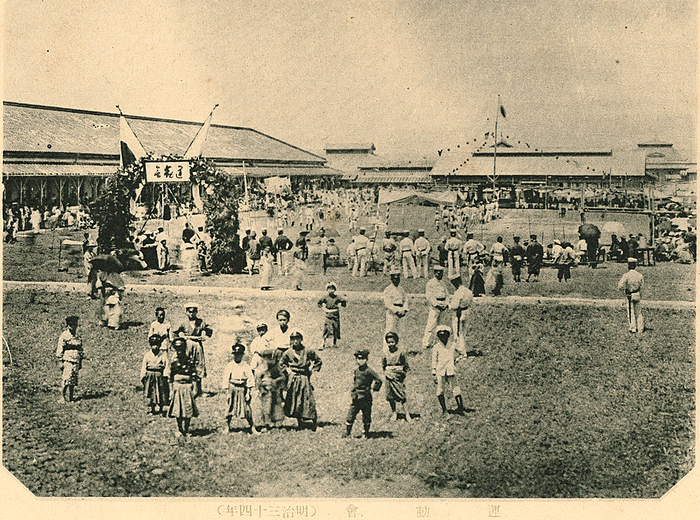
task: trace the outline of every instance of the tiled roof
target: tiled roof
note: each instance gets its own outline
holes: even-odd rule
[[[55,152],[114,155],[119,153],[119,114],[98,112],[8,102],[4,102],[4,151]],[[307,162],[323,164],[325,159],[252,129],[212,124],[203,151],[203,157],[290,162]],[[127,120],[146,151],[158,154],[183,154],[203,123],[125,115]]]

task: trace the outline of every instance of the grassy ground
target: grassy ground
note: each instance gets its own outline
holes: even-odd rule
[[[16,244],[5,246],[3,253],[3,279],[8,280],[33,281],[86,281],[81,261],[77,254],[63,251],[60,272],[58,260],[58,233],[46,232],[37,236],[33,244],[21,241]],[[607,262],[594,270],[587,267],[572,268],[572,280],[564,285],[558,282],[555,269],[544,268],[538,284],[514,283],[507,267],[503,295],[532,296],[557,296],[591,298],[621,298],[616,286],[619,279],[626,270],[626,265]],[[664,300],[695,301],[695,265],[684,265],[672,263],[661,263],[651,267],[638,267],[645,278],[644,300]],[[172,271],[164,275],[158,275],[151,271],[140,271],[124,275],[127,283],[224,286],[233,287],[258,287],[259,278],[244,275],[214,275],[191,281],[182,272]],[[326,281],[333,280],[340,284],[340,291],[382,291],[388,283],[388,278],[372,273],[365,278],[352,278],[347,268],[330,268],[325,277],[318,267],[310,266],[301,286],[309,290],[324,290]],[[409,279],[402,282],[408,293],[424,293],[425,279]],[[293,289],[293,278],[274,275],[273,282],[275,288]],[[62,231],[61,235],[76,239],[82,239],[82,233]],[[347,243],[349,233],[345,232],[338,238],[342,246]],[[505,219],[491,223],[493,228],[504,225]],[[288,236],[296,236],[297,231],[291,231]]]
[[[4,294],[4,335],[9,339],[15,364],[4,368],[3,449],[4,465],[38,496],[228,496],[553,497],[659,497],[694,466],[695,363],[693,311],[645,310],[645,320],[652,330],[638,336],[625,333],[623,310],[554,306],[480,306],[474,310],[469,345],[484,352],[458,364],[459,381],[471,412],[465,417],[441,418],[430,374],[428,352],[409,357],[412,368],[407,382],[413,411],[420,416],[412,426],[389,423],[383,393],[376,396],[372,440],[340,439],[351,385],[354,348],[371,347],[370,365],[379,368],[383,312],[379,304],[352,305],[342,313],[342,348],[320,352],[325,365],[314,379],[322,429],[316,432],[285,430],[253,438],[240,433],[226,434],[224,418],[225,396],[221,393],[199,400],[201,416],[193,420],[193,436],[176,441],[174,420],[146,416],[138,386],[138,373],[146,342],[146,332],[155,306],[166,305],[173,323],[183,317],[181,297],[129,295],[126,313],[128,330],[116,332],[95,327],[94,303],[77,295],[57,295],[36,291],[14,291]],[[251,300],[241,304],[202,297],[202,312],[218,329],[207,351],[210,390],[215,392],[235,330],[262,318],[271,319],[278,308],[290,306],[293,325],[305,329],[308,346],[320,344],[322,317],[312,301]],[[87,357],[78,390],[79,401],[72,405],[58,404],[60,376],[53,354],[65,314],[80,315]],[[427,310],[418,306],[402,332],[404,346],[418,346]]]

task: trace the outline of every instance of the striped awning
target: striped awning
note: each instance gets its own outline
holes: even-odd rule
[[[357,183],[393,184],[415,184],[432,183],[432,177],[420,175],[393,175],[384,173],[378,173],[374,174],[370,174],[358,175],[354,182]]]
[[[5,162],[2,166],[2,170],[3,176],[10,177],[77,177],[81,176],[90,177],[104,177],[116,172],[119,165],[65,164],[37,163],[9,163]]]

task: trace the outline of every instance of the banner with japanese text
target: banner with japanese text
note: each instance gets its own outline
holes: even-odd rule
[[[189,161],[145,161],[146,177],[146,181],[150,183],[167,182],[186,182],[190,180],[190,165]]]

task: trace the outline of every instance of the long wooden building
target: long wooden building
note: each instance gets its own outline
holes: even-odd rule
[[[5,203],[17,202],[23,205],[43,207],[74,205],[92,200],[105,177],[116,171],[119,166],[119,114],[10,102],[3,102],[3,179]],[[340,178],[344,173],[326,166],[326,159],[250,128],[212,124],[203,150],[203,156],[214,160],[217,166],[235,176],[246,176],[262,178],[279,176],[297,180]],[[152,152],[156,155],[183,154],[203,123],[157,118],[126,114],[127,120],[147,153]]]

